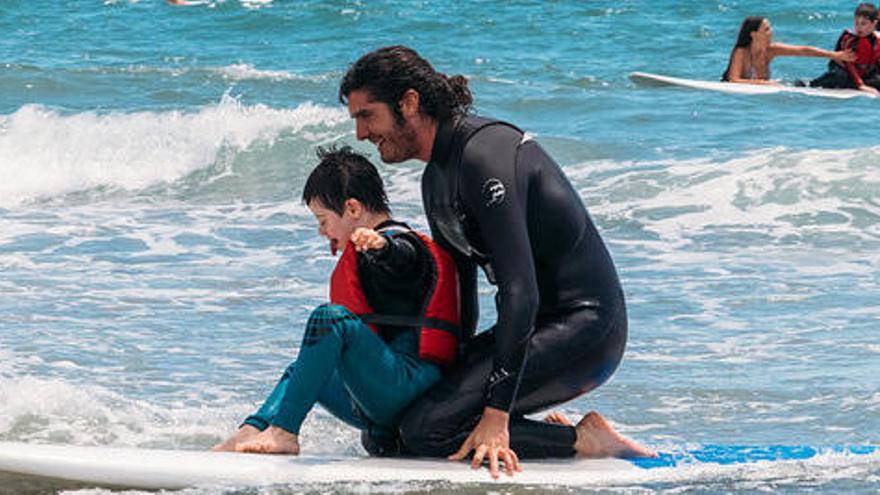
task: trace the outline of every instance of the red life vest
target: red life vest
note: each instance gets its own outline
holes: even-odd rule
[[[429,262],[434,276],[430,278],[432,284],[426,291],[426,300],[422,303],[420,313],[416,315],[385,315],[375,314],[362,288],[357,269],[357,253],[352,243],[348,241],[332,274],[330,284],[330,303],[342,305],[357,315],[378,334],[377,325],[411,326],[419,329],[419,358],[442,365],[449,365],[455,360],[460,330],[460,309],[458,278],[456,266],[452,258],[429,237],[414,231],[407,231],[415,234],[422,241],[430,256]]]
[[[853,51],[855,55],[855,60],[851,63],[860,76],[864,76],[872,72],[877,69],[878,62],[880,62],[880,44],[874,32],[867,36],[861,37],[846,29],[839,39],[836,48],[839,50],[849,50]]]

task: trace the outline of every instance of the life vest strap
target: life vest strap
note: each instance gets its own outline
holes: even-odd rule
[[[429,328],[441,330],[449,333],[457,337],[460,335],[460,327],[450,322],[440,319],[414,316],[396,315],[366,314],[358,315],[361,320],[367,324],[384,325],[402,327]]]

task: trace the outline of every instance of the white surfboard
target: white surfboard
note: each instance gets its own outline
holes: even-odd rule
[[[419,459],[388,459],[362,457],[284,456],[125,448],[63,445],[42,445],[0,441],[0,485],[4,484],[4,475],[31,480],[76,483],[78,487],[91,486],[155,489],[175,489],[213,485],[251,486],[289,484],[364,482],[369,483],[399,482],[492,483],[486,469],[472,470],[467,463]],[[528,485],[587,486],[635,482],[642,478],[683,467],[690,470],[696,465],[730,466],[769,461],[802,461],[816,457],[824,451],[806,446],[705,446],[698,449],[662,455],[658,458],[634,460],[606,459],[585,460],[571,459],[523,463],[524,470],[511,478],[503,475],[499,482]],[[833,452],[880,459],[880,448],[874,446],[834,447]]]
[[[857,90],[847,89],[833,89],[798,87],[779,85],[767,85],[732,83],[716,81],[694,80],[640,72],[634,72],[629,76],[632,81],[638,84],[669,86],[674,86],[736,94],[748,94],[752,95],[790,93],[840,99],[847,99],[860,97],[875,98],[871,94]]]
[[[287,456],[102,447],[55,445],[38,445],[0,441],[0,471],[17,475],[68,481],[101,486],[155,489],[172,489],[221,484],[240,486],[298,483],[354,482],[439,481],[455,483],[484,483],[492,481],[486,470],[471,470],[468,464],[441,460],[369,458],[365,457]],[[606,476],[639,470],[634,464],[622,460],[609,459],[580,461],[576,469],[572,469],[573,461],[528,463],[524,472],[503,481],[521,484],[574,484],[591,482]]]

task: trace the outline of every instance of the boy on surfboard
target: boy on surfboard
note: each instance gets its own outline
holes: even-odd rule
[[[296,360],[288,367],[262,406],[227,440],[215,446],[212,450],[263,453],[298,454],[300,426],[316,402],[340,419],[374,436],[393,435],[401,411],[441,378],[441,369],[454,361],[457,352],[460,320],[457,271],[452,258],[429,238],[392,219],[382,181],[375,167],[364,157],[347,147],[318,151],[320,163],[308,178],[301,197],[318,221],[318,233],[328,240],[331,254],[342,253],[330,279],[330,303],[319,306],[310,315]]]
[[[878,11],[874,4],[868,3],[860,3],[854,13],[854,30],[845,30],[837,40],[835,51],[852,51],[855,55],[855,60],[848,62],[831,61],[828,65],[828,71],[808,83],[812,87],[835,88],[852,88],[880,96],[880,43],[876,31],[878,23]]]

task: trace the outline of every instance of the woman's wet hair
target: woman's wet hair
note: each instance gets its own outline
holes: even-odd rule
[[[730,54],[728,65],[721,78],[722,81],[729,81],[729,74],[734,53],[739,48],[747,48],[751,46],[752,40],[752,34],[758,30],[766,18],[762,16],[749,16],[744,19],[741,25],[736,42]]]
[[[454,116],[467,113],[473,101],[466,78],[460,75],[449,77],[435,70],[427,60],[423,58],[414,50],[404,46],[397,45],[378,49],[368,53],[352,64],[343,78],[339,90],[339,101],[346,105],[350,93],[357,90],[367,90],[373,98],[388,105],[399,123],[403,118],[399,103],[407,90],[412,89],[419,93],[419,111],[438,121],[444,121]]]
[[[872,3],[862,3],[857,6],[854,12],[854,17],[863,17],[871,21],[876,21],[878,16],[878,11],[876,6]]]
[[[333,211],[341,216],[344,212],[346,199],[356,199],[369,211],[375,213],[390,213],[387,196],[380,176],[375,166],[363,155],[346,146],[317,147],[316,153],[320,162],[307,178],[302,194],[302,201],[307,205],[316,199],[326,208]]]

